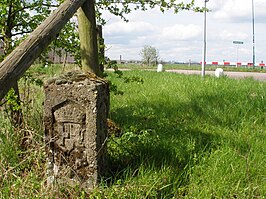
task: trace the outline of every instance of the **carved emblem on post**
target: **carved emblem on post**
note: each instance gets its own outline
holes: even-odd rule
[[[65,102],[61,103],[53,108],[54,128],[55,148],[60,152],[54,155],[55,161],[60,165],[64,164],[67,162],[69,166],[73,169],[78,169],[88,165],[86,154],[86,148],[84,142],[85,135],[86,129],[86,114],[82,106],[74,102],[70,101]]]

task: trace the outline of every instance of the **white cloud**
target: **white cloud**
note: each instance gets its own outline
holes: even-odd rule
[[[196,25],[192,24],[187,25],[181,24],[177,24],[175,25],[162,28],[161,37],[167,40],[192,40],[196,38],[200,35],[202,34],[202,28]]]
[[[120,59],[120,55],[121,55],[123,60],[139,60],[142,58],[139,55],[141,48],[137,47],[127,47],[127,45],[122,45],[119,44],[115,45],[107,45],[107,49],[106,54],[110,56],[111,59],[116,59],[116,60]]]
[[[149,23],[142,21],[133,21],[129,23],[127,23],[123,21],[119,21],[114,23],[108,24],[105,27],[105,34],[106,36],[111,35],[123,34],[127,34],[140,35],[147,34],[151,31],[157,30],[156,29],[156,27],[155,27]]]
[[[247,33],[231,30],[224,30],[220,32],[219,35],[220,39],[223,40],[228,40],[232,41],[234,40],[238,40],[242,41],[247,39],[248,38],[248,34],[245,34]]]
[[[164,15],[156,9],[143,12],[141,11],[136,11],[128,15],[129,23],[124,22],[117,17],[106,14],[108,22],[104,29],[104,33],[106,45],[111,48],[106,54],[114,59],[119,59],[120,54],[125,59],[140,59],[139,52],[144,45],[151,45],[159,49],[162,60],[171,60],[186,61],[189,59],[201,62],[203,38],[202,32],[203,28],[203,13],[183,12],[176,14],[168,10]],[[236,47],[233,43],[234,40],[239,40],[245,43],[239,47],[239,59],[248,62],[252,61],[252,37],[251,14],[251,0],[211,0],[206,4],[212,11],[207,14],[207,61],[223,61],[221,60],[235,61],[236,57]],[[266,13],[264,9],[266,6],[266,0],[254,0],[255,7],[256,55],[257,61],[266,60],[266,41],[265,37],[266,27],[264,23],[266,23]],[[203,0],[196,0],[196,3],[203,7]]]
[[[216,1],[211,0],[210,3],[209,7],[214,14],[214,18],[220,21],[234,22],[238,23],[243,22],[250,23],[251,21],[252,5],[252,1],[242,0],[214,0]],[[264,0],[254,0],[254,6],[255,14],[257,21],[258,22],[262,23],[266,23],[265,16],[266,18],[265,6],[266,8],[266,1]]]
[[[133,22],[133,24],[129,23],[124,25],[120,24],[119,26],[115,23],[108,27],[106,36],[113,38],[110,41],[109,46],[113,46],[112,49],[112,53],[120,53],[124,54],[126,53],[128,57],[135,55],[139,53],[141,48],[145,45],[151,45],[155,47],[160,50],[161,57],[166,57],[173,60],[181,57],[180,54],[185,52],[189,53],[193,47],[192,45],[184,45],[184,41],[190,42],[196,39],[201,35],[202,31],[200,27],[196,25],[191,24],[187,25],[179,24],[171,26],[161,27],[163,28],[157,28],[150,24],[146,23],[142,23],[138,24]],[[119,52],[119,48],[123,48],[121,47],[127,48],[126,52],[125,50]],[[116,45],[117,43],[124,44],[124,46]],[[139,52],[132,53],[133,49]],[[121,35],[118,38],[118,32]],[[130,51],[128,50],[130,47]]]

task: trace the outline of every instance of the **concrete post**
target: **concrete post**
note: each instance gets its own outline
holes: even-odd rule
[[[87,188],[92,188],[96,185],[99,178],[104,172],[106,167],[106,157],[107,119],[109,108],[109,90],[108,83],[99,78],[91,77],[84,73],[79,71],[74,71],[48,81],[45,86],[44,121],[46,149],[48,160],[48,184],[55,182],[61,182],[73,184],[79,184]]]

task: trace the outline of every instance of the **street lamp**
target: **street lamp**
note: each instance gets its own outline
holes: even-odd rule
[[[204,0],[204,27],[203,42],[203,50],[202,65],[202,77],[206,76],[205,75],[205,70],[206,54],[206,3],[210,0]]]
[[[255,27],[254,12],[254,0],[252,0],[252,23],[253,37],[253,68],[255,68]]]

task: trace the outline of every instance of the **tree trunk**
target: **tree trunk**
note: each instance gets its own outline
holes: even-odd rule
[[[79,33],[81,48],[81,62],[82,70],[87,71],[94,73],[98,76],[102,76],[102,73],[99,67],[98,52],[97,41],[96,24],[95,13],[94,0],[87,0],[78,10],[78,21]]]
[[[19,110],[11,110],[11,122],[14,127],[21,128],[23,123],[23,116],[21,108],[17,109]],[[20,100],[19,89],[17,80],[13,86],[14,91],[16,96],[17,96],[17,102],[20,107]]]
[[[13,12],[13,3],[11,0],[9,3],[8,12],[8,16],[6,26],[4,29],[4,44],[3,42],[4,50],[4,55],[7,56],[12,50],[12,30],[14,27],[15,15]],[[13,110],[12,108],[13,104],[9,105],[11,117],[10,119],[13,126],[18,128],[22,127],[23,121],[23,117],[21,108],[20,108],[17,110]],[[15,94],[17,97],[17,102],[16,102],[20,107],[20,97],[18,83],[16,80],[13,85],[13,87]]]

